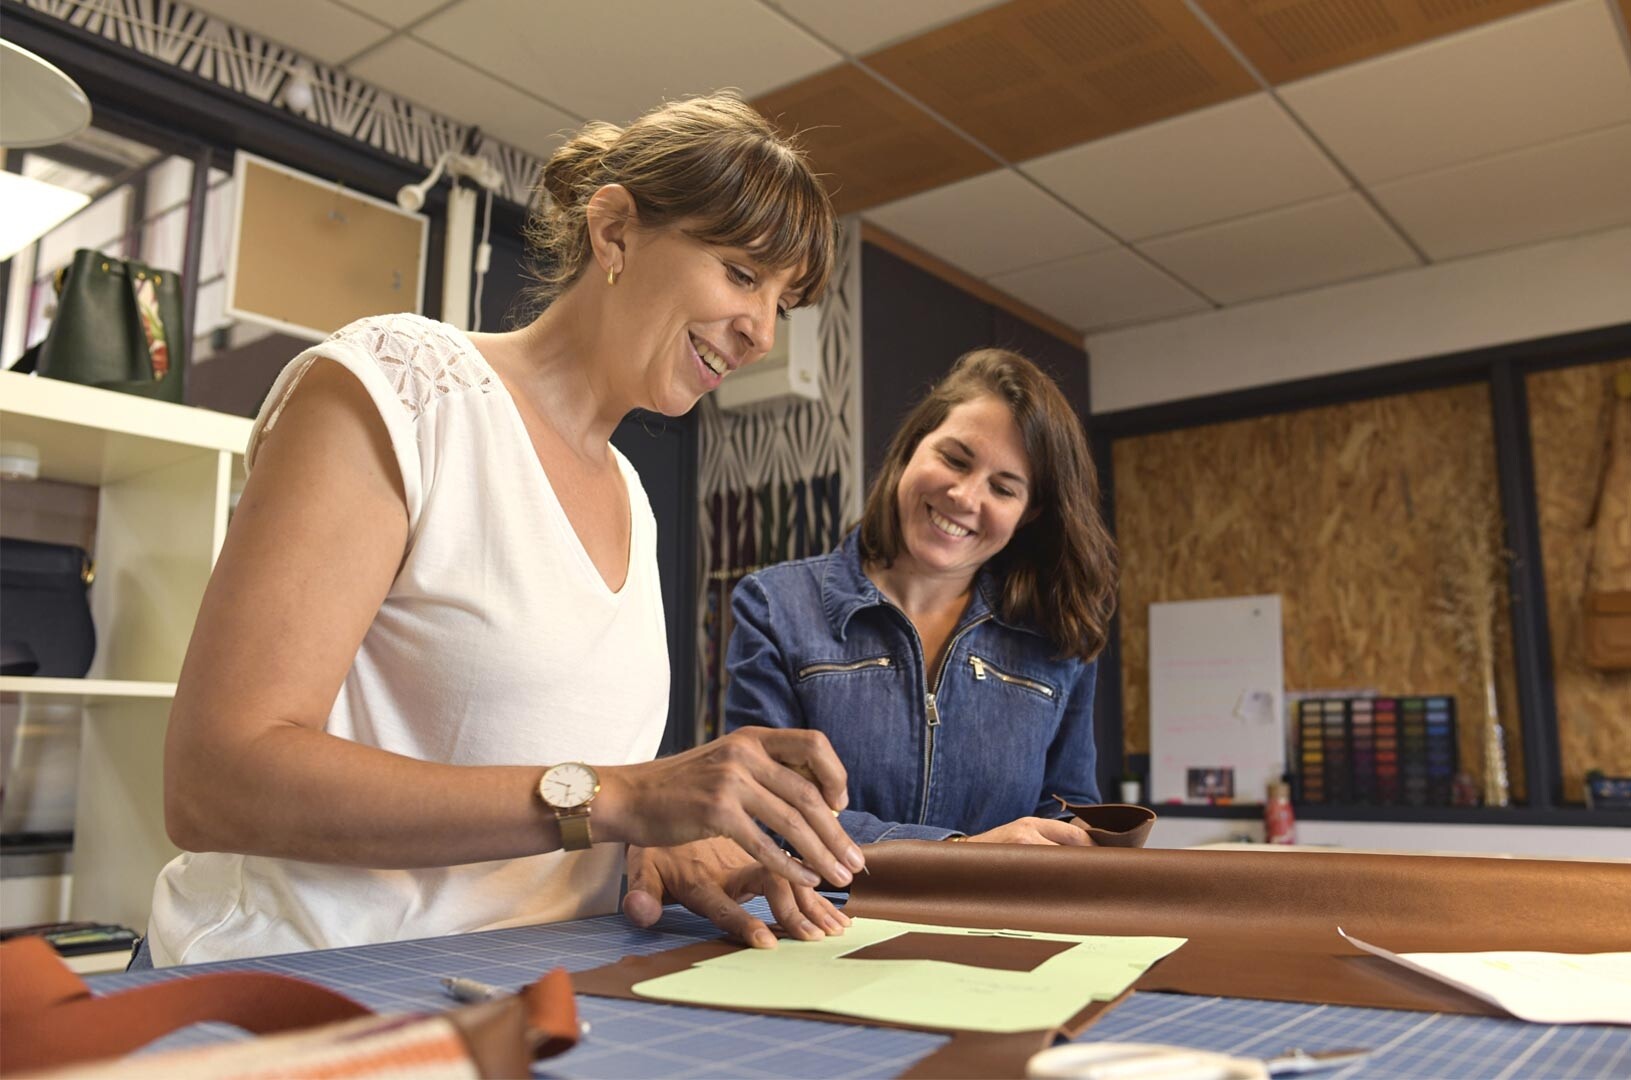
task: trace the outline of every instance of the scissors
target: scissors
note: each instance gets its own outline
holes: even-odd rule
[[[1038,1080],[1266,1080],[1340,1066],[1365,1058],[1370,1050],[1352,1048],[1313,1052],[1291,1050],[1273,1059],[1245,1058],[1169,1045],[1107,1042],[1062,1044],[1039,1052],[1028,1059],[1026,1076]]]

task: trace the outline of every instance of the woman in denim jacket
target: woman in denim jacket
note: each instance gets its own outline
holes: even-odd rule
[[[824,732],[848,770],[849,804],[839,821],[858,843],[907,838],[1026,843],[1088,843],[1085,832],[1059,819],[1057,796],[1071,803],[1098,803],[1092,717],[1097,663],[1116,596],[1115,549],[1098,512],[1097,480],[1080,423],[1056,384],[1030,361],[1012,352],[987,348],[965,355],[898,429],[869,493],[861,525],[835,553],[760,570],[744,579],[733,594],[726,718],[729,731],[752,724]]]
[[[745,578],[734,592],[725,725],[811,729],[826,734],[848,771],[848,804],[839,821],[858,843],[910,838],[1022,843],[1088,844],[1086,833],[1060,819],[1055,795],[1073,803],[1098,803],[1092,721],[1096,666],[1116,599],[1115,548],[1098,512],[1098,484],[1080,422],[1054,381],[1027,359],[1005,350],[985,349],[966,354],[898,429],[867,498],[862,525],[832,554],[767,568]],[[718,840],[683,847],[630,852],[628,913],[654,919],[664,896],[682,901],[755,945],[771,945],[770,931],[736,904],[740,874],[753,872],[750,861]],[[808,939],[841,932],[846,919],[812,891],[777,880],[764,889],[776,918],[793,935]]]

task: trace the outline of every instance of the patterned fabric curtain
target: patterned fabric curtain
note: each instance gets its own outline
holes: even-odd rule
[[[844,534],[841,474],[835,471],[786,482],[773,482],[711,495],[706,510],[711,524],[703,624],[704,688],[703,738],[714,738],[722,732],[724,697],[728,679],[724,661],[731,630],[730,597],[738,582],[750,572],[781,562],[822,554],[837,548]]]
[[[695,601],[697,624],[694,732],[700,742],[716,737],[722,728],[731,593],[742,577],[760,567],[829,551],[841,541],[845,524],[858,520],[862,507],[859,353],[860,253],[859,229],[845,228],[831,283],[819,306],[819,399],[794,398],[736,411],[723,410],[706,397],[699,406],[699,546]]]

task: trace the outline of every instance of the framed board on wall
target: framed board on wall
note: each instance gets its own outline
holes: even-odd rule
[[[419,312],[422,307],[429,219],[381,200],[239,150],[235,158],[236,203],[227,271],[226,314],[267,325],[286,333],[319,340],[360,317],[397,312]]]
[[[1279,779],[1285,769],[1284,682],[1281,599],[1277,594],[1149,604],[1151,801],[1210,804],[1263,802],[1268,782]]]

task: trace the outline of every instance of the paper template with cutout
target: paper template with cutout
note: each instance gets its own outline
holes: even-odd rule
[[[1153,964],[1182,945],[1185,938],[1091,936],[986,930],[857,918],[843,935],[812,942],[785,940],[774,950],[740,950],[634,986],[637,995],[676,1003],[772,1010],[816,1010],[889,1023],[982,1032],[1013,1032],[1059,1027],[1091,1001],[1110,1000],[1121,994]]]

